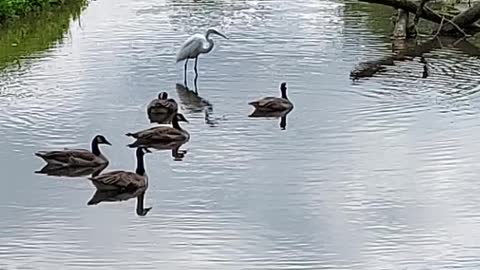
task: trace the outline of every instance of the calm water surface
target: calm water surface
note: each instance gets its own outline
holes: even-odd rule
[[[388,55],[391,51],[388,28],[379,27],[369,16],[370,7],[349,1],[309,0],[233,1],[104,0],[91,2],[78,20],[73,21],[66,36],[46,51],[38,52],[0,72],[0,157],[3,185],[0,191],[0,269],[122,269],[478,269],[480,265],[480,154],[480,61],[454,46],[446,46],[425,54],[431,75],[423,80],[420,59],[398,63],[373,78],[354,83],[349,80],[349,72],[357,63]],[[107,169],[134,169],[134,154],[125,145],[132,141],[123,134],[149,127],[145,106],[160,91],[167,91],[178,100],[190,124],[185,125],[192,135],[191,141],[182,147],[189,151],[183,161],[175,161],[168,152],[157,152],[146,157],[147,172],[150,178],[145,204],[153,208],[145,218],[135,215],[135,200],[87,206],[87,202],[95,191],[91,183],[83,178],[50,177],[33,173],[44,164],[32,154],[37,150],[70,147],[86,147],[97,132],[105,135],[115,146],[101,148],[112,162]],[[214,26],[229,36],[229,40],[217,39],[214,51],[200,60],[198,86],[200,101],[176,84],[182,80],[181,64],[175,65],[175,50],[191,34],[204,31]],[[287,81],[295,109],[288,115],[286,130],[280,130],[278,119],[253,119],[246,116],[252,111],[246,102],[263,95],[277,95],[280,81]],[[384,25],[388,25],[390,13],[379,12]]]

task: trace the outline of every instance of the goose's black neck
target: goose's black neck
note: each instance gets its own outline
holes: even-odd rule
[[[176,115],[175,115],[172,120],[172,124],[173,128],[177,129],[178,130],[182,130],[182,129],[179,124],[179,122]]]
[[[143,157],[144,155],[141,149],[139,147],[137,150],[137,155],[136,153],[137,159],[137,164],[136,173],[139,175],[143,176],[145,174],[144,159]]]
[[[288,99],[287,94],[287,88],[284,86],[282,86],[281,89],[281,97],[285,99]]]
[[[97,156],[99,156],[101,153],[99,148],[98,143],[96,138],[95,137],[92,141],[91,146],[92,153]]]

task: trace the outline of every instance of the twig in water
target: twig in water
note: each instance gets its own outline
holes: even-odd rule
[[[437,36],[439,31],[440,31],[443,26],[442,24],[444,20],[451,24],[452,25],[460,32],[466,37],[467,37],[471,36],[469,35],[462,30],[458,25],[451,20],[447,18],[443,15],[442,14],[441,27],[439,27],[439,30],[435,36]],[[434,12],[435,11],[431,10],[427,5],[425,8],[432,12]]]
[[[434,36],[435,39],[439,34],[443,26],[444,20],[445,20],[445,16],[442,16],[442,18],[439,26],[435,35]]]

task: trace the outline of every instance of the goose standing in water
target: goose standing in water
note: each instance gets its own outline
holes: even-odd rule
[[[158,94],[158,98],[151,101],[147,108],[147,113],[149,118],[151,122],[155,122],[161,124],[167,124],[171,123],[172,119],[178,110],[178,106],[177,102],[173,99],[168,97],[168,93],[162,92]]]
[[[180,126],[179,122],[183,121],[188,123],[188,120],[181,113],[177,113],[172,120],[172,127],[166,126],[160,126],[154,127],[141,131],[133,133],[127,133],[126,135],[134,138],[137,140],[135,142],[128,145],[130,147],[148,147],[155,144],[176,141],[187,142],[190,137],[189,133]]]
[[[286,111],[289,111],[293,109],[293,103],[288,99],[287,95],[287,91],[286,82],[282,82],[280,87],[281,93],[281,97],[266,97],[256,101],[250,102],[249,105],[252,105],[256,111],[263,112],[267,112],[271,113],[276,112],[282,113]],[[253,116],[255,112],[251,114]]]
[[[105,137],[101,135],[96,135],[93,139],[91,143],[91,151],[84,149],[69,149],[54,151],[40,151],[34,154],[45,160],[49,165],[62,166],[94,167],[102,165],[108,164],[108,159],[101,153],[99,148],[99,144],[104,144],[111,145],[111,143],[107,141]]]

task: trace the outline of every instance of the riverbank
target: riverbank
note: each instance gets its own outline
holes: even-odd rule
[[[60,5],[54,6],[50,6],[37,12],[33,12],[27,16],[20,17],[17,19],[9,20],[6,27],[0,27],[0,70],[13,63],[20,63],[22,59],[29,58],[30,56],[47,50],[55,44],[63,39],[70,26],[71,22],[77,19],[87,4],[87,0],[66,0]]]
[[[54,9],[73,2],[84,3],[87,1],[85,0],[0,0],[0,27],[24,17],[32,15],[48,9]]]

